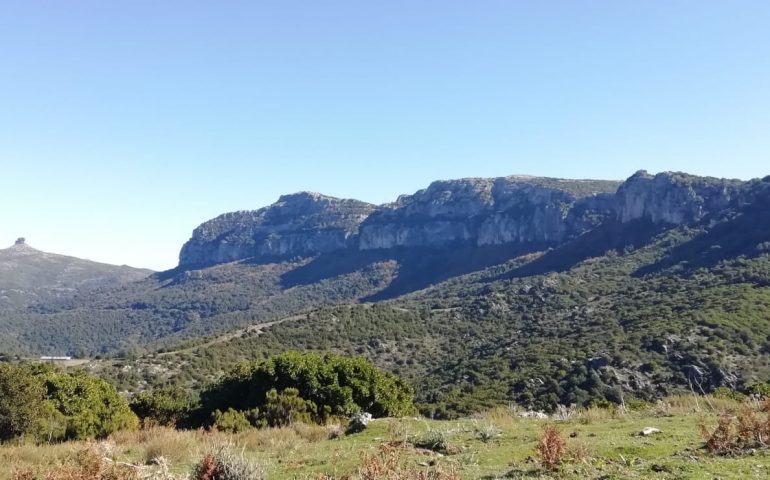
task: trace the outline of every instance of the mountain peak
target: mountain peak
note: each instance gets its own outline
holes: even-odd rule
[[[14,245],[24,245],[26,244],[26,240],[24,237],[20,237],[15,241]]]

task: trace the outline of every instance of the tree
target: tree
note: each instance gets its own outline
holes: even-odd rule
[[[176,427],[186,418],[189,413],[191,401],[187,393],[180,389],[176,388],[164,388],[148,392],[143,392],[137,395],[131,400],[130,405],[131,409],[140,419],[144,420],[148,419],[159,425],[172,427]]]
[[[41,419],[44,409],[42,384],[27,367],[10,364],[0,364],[0,440],[9,440],[23,435],[31,431]]]
[[[414,413],[413,390],[406,382],[392,374],[379,369],[362,357],[347,357],[331,354],[321,355],[312,353],[288,352],[270,358],[262,362],[240,365],[224,378],[204,391],[201,396],[201,417],[210,416],[213,411],[231,408],[243,411],[259,408],[263,413],[269,404],[277,407],[280,402],[307,402],[307,412],[319,420],[323,420],[331,416],[345,416],[365,411],[376,417],[389,416],[401,416]],[[315,413],[311,405],[317,407]]]
[[[138,419],[131,410],[127,401],[118,394],[114,386],[102,380],[90,376],[82,372],[71,374],[56,372],[50,372],[43,377],[46,398],[66,419],[65,438],[70,439],[103,438],[118,430],[133,429],[138,426]]]
[[[284,427],[296,422],[307,423],[311,423],[317,414],[317,407],[313,402],[300,398],[298,389],[292,388],[288,388],[279,394],[275,389],[270,390],[266,396],[266,402],[264,409],[263,417],[269,427]]]

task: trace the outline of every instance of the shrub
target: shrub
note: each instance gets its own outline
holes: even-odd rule
[[[61,373],[51,371],[43,377],[43,384],[46,392],[45,399],[63,416],[66,423],[65,438],[72,439],[103,438],[116,431],[134,429],[138,427],[138,419],[131,410],[126,400],[119,395],[113,385],[79,371],[73,374]]]
[[[734,390],[727,387],[719,387],[714,390],[712,394],[714,398],[725,400],[731,400],[739,402],[745,400],[746,396],[740,392]]]
[[[455,469],[444,469],[439,464],[429,469],[414,469],[408,460],[400,457],[398,448],[384,444],[377,455],[365,454],[362,458],[362,464],[352,479],[357,480],[405,480],[409,479],[430,480],[459,480],[460,476]]]
[[[78,452],[73,463],[62,465],[47,473],[45,477],[46,480],[141,480],[136,469],[126,465],[120,465],[107,461],[104,457],[103,452],[99,451],[95,446],[91,446]]]
[[[432,428],[412,437],[409,440],[415,447],[433,451],[445,454],[450,454],[454,453],[456,449],[451,445],[449,435],[445,430],[433,429]]]
[[[765,398],[770,397],[770,383],[757,383],[752,385],[748,387],[748,392],[753,395],[761,398]]]
[[[237,433],[246,430],[252,426],[244,413],[231,408],[223,412],[219,410],[214,411],[212,415],[212,422],[214,427],[220,431],[230,433]]]
[[[81,372],[70,374],[56,371],[49,365],[13,365],[1,364],[0,369],[0,441],[27,434],[41,440],[52,441],[66,439],[102,438],[120,429],[132,429],[138,427],[138,419],[131,411],[126,400],[122,398],[111,384]]]
[[[540,437],[536,446],[536,452],[543,466],[549,469],[554,470],[561,464],[564,459],[566,442],[558,429],[553,424],[545,427]]]
[[[42,384],[32,374],[28,369],[20,366],[8,364],[0,364],[0,440],[8,440],[23,435],[31,430],[41,419],[43,412],[43,393]]]
[[[143,421],[150,420],[156,425],[172,427],[178,426],[189,414],[191,402],[187,393],[179,389],[174,389],[166,388],[152,391],[139,393],[131,400],[130,405],[133,412]]]
[[[482,425],[481,426],[477,425],[474,429],[474,437],[483,443],[487,443],[500,436],[502,432],[495,426],[490,424]]]
[[[207,388],[201,395],[201,412],[205,415],[209,412],[231,408],[238,410],[248,410],[256,407],[264,412],[268,403],[277,401],[272,391],[286,394],[293,388],[298,393],[289,395],[312,403],[316,408],[315,412],[307,403],[307,413],[317,416],[316,420],[325,420],[333,416],[346,417],[354,413],[366,411],[377,417],[388,416],[401,416],[414,413],[413,390],[407,383],[390,373],[380,370],[364,358],[328,354],[323,356],[312,353],[287,352],[258,363],[240,365],[219,382]],[[277,418],[279,424],[285,419]]]
[[[280,394],[274,389],[267,392],[266,398],[266,402],[263,408],[263,418],[270,427],[282,427],[287,426],[295,422],[310,423],[317,417],[317,407],[313,402],[302,399],[299,395],[299,390],[292,388],[287,388]]]
[[[194,467],[192,475],[192,480],[262,480],[267,478],[264,470],[260,465],[245,458],[242,453],[236,453],[231,445],[221,445],[213,448],[212,451],[206,453],[198,464]]]
[[[713,454],[725,454],[731,452],[733,447],[735,436],[733,429],[733,424],[732,417],[726,414],[721,414],[716,426],[712,432],[702,423],[700,427],[701,433],[706,440],[705,445],[708,451]]]

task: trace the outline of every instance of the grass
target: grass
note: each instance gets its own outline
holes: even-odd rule
[[[426,478],[523,478],[690,479],[713,478],[725,479],[770,478],[770,451],[761,449],[742,455],[711,455],[705,448],[700,425],[716,426],[720,411],[739,412],[738,404],[706,399],[675,398],[640,412],[590,410],[574,412],[567,420],[551,421],[518,418],[513,411],[498,410],[459,421],[433,421],[422,419],[385,419],[372,421],[369,428],[358,434],[333,438],[325,427],[299,425],[278,429],[252,430],[233,435],[198,431],[179,432],[163,429],[118,434],[104,442],[112,460],[141,465],[162,455],[170,464],[170,473],[180,478],[190,472],[211,445],[228,443],[261,467],[269,479],[396,478],[416,478],[414,471]],[[70,461],[85,444],[75,442],[66,444],[37,446],[0,446],[0,480],[12,480],[14,470],[30,469],[39,475],[62,463]],[[564,461],[551,470],[542,465],[537,456],[537,446],[546,425],[555,425],[565,440]],[[452,447],[447,453],[416,447],[410,442],[416,439],[439,439]],[[373,477],[371,473],[389,462],[398,465],[398,474]],[[644,437],[637,434],[645,427],[658,427],[662,433]]]

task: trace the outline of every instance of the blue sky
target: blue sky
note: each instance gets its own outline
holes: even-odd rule
[[[419,189],[436,179],[517,174],[589,178],[626,178],[641,167],[650,171],[681,170],[698,174],[747,178],[770,174],[770,1],[756,1],[382,1],[71,1],[0,0],[0,195],[0,247],[23,235],[37,248],[109,262],[162,269],[175,265],[178,250],[198,223],[226,211],[257,208],[273,202],[282,193],[309,190],[379,203]]]

